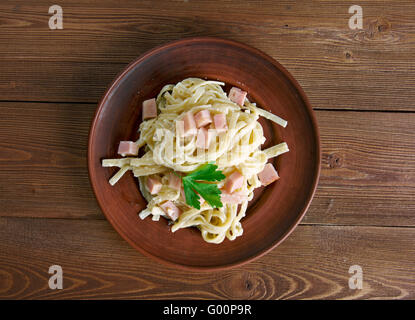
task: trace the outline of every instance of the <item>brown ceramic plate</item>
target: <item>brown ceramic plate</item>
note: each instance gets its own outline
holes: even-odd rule
[[[115,80],[102,98],[91,127],[89,139],[88,161],[90,180],[100,207],[109,221],[122,237],[142,253],[164,263],[192,270],[209,270],[233,267],[257,258],[278,245],[290,234],[305,214],[316,188],[319,175],[320,161],[319,135],[315,116],[303,91],[295,80],[280,64],[259,50],[237,42],[214,38],[192,38],[169,43],[149,51],[130,64]],[[249,100],[289,121],[287,127],[283,128],[266,120],[261,120],[267,140],[263,148],[286,141],[291,151],[273,160],[281,179],[263,189],[257,189],[242,224],[245,233],[233,241],[225,240],[219,245],[204,242],[197,228],[188,228],[172,233],[165,219],[155,222],[148,218],[141,220],[137,213],[147,205],[138,188],[138,183],[131,173],[126,174],[113,188],[107,181],[117,171],[112,168],[101,168],[101,159],[117,157],[117,148],[120,140],[129,140],[137,138],[137,130],[140,122],[142,101],[154,97],[165,84],[176,83],[188,77],[197,77],[223,81],[229,86],[236,86],[247,91]]]

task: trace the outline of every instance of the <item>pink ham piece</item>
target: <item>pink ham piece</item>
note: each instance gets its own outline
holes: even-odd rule
[[[181,186],[181,177],[180,177],[173,173],[170,173],[168,179],[168,186],[176,190],[180,190]]]
[[[248,200],[248,197],[237,192],[235,192],[231,194],[227,192],[222,190],[221,197],[221,202],[224,203],[235,204],[239,204],[243,202]]]
[[[218,114],[216,114],[213,116],[213,120],[215,128],[218,133],[225,132],[226,132],[228,128],[227,124],[226,115],[222,113]]]
[[[244,91],[236,87],[232,87],[229,93],[229,99],[234,102],[242,106],[244,105],[245,97],[246,99],[247,92]]]
[[[258,177],[260,181],[263,186],[266,186],[279,179],[279,176],[276,170],[272,164],[271,163],[267,163],[264,168],[259,174],[258,172]]]
[[[181,136],[184,137],[192,136],[197,134],[197,130],[195,120],[193,114],[190,112],[188,112],[184,115],[183,120],[183,132],[180,133]]]
[[[236,190],[242,187],[244,182],[244,178],[242,174],[238,171],[236,171],[231,174],[231,175],[227,177],[225,182],[224,189],[227,193],[231,194],[232,193]]]
[[[177,220],[181,213],[182,211],[171,201],[169,200],[159,206],[163,209],[162,210],[166,213],[166,215],[174,221]]]
[[[212,122],[212,118],[210,112],[211,111],[204,109],[206,110],[202,110],[195,114],[194,117],[196,124],[197,128],[200,128],[205,126],[211,123]]]
[[[132,155],[138,155],[139,147],[135,142],[129,141],[120,141],[120,143],[118,149],[118,154],[123,155],[121,156]]]
[[[204,149],[208,149],[214,135],[212,131],[203,127],[198,130],[198,132],[196,142],[196,147],[199,148]]]
[[[151,176],[147,177],[146,184],[147,189],[152,195],[156,194],[161,190],[162,184],[158,177],[149,177]]]
[[[157,117],[157,107],[155,98],[151,98],[153,99],[146,100],[143,102],[142,107],[143,107],[142,118],[144,120]]]

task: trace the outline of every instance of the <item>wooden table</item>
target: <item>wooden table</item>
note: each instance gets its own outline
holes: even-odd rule
[[[230,299],[354,299],[415,298],[415,6],[414,0],[310,1],[140,1],[93,1],[67,0],[59,2],[63,10],[63,29],[50,30],[48,26],[50,1],[0,1],[0,298],[16,299],[99,298],[169,299],[173,298]],[[215,273],[200,273],[176,270],[156,263],[132,249],[114,230],[104,217],[97,204],[89,183],[86,162],[88,130],[98,101],[113,78],[133,59],[152,47],[174,40],[192,36],[216,36],[241,41],[266,52],[285,66],[301,84],[315,109],[321,133],[322,157],[320,183],[312,204],[301,224],[284,243],[262,258],[238,268]],[[348,25],[350,5],[359,4],[363,10],[363,30],[351,30]],[[63,290],[51,290],[48,285],[50,266],[57,264],[63,268]],[[349,267],[358,264],[363,271],[363,289],[349,289]]]

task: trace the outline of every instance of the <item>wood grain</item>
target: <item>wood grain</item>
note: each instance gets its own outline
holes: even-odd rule
[[[415,175],[415,133],[413,129],[415,114],[395,113],[321,111],[316,111],[321,134],[323,161],[319,186],[315,198],[302,223],[321,224],[415,226],[415,205],[414,201]],[[0,106],[0,135],[3,139],[0,145],[0,216],[40,217],[59,218],[103,218],[90,187],[86,165],[87,139],[90,125],[96,106],[91,104],[18,103],[12,102],[2,102]]]
[[[411,0],[387,2],[382,0],[342,1],[232,1],[160,1],[110,0],[92,1],[66,0],[62,5],[64,12],[64,29],[52,31],[48,27],[50,0],[0,2],[0,299],[113,298],[158,299],[172,298],[231,299],[415,299],[414,267],[415,185],[415,90],[415,3]],[[255,262],[233,270],[204,274],[177,270],[159,265],[138,253],[122,240],[102,215],[90,187],[86,167],[86,147],[89,128],[97,102],[114,77],[130,62],[145,51],[169,41],[192,36],[214,36],[241,41],[264,51],[283,64],[301,84],[316,110],[321,133],[323,156],[320,184],[311,206],[302,223],[282,245]],[[61,264],[64,271],[64,289],[58,292],[48,289],[48,267],[53,264]],[[348,268],[354,264],[363,266],[364,290],[348,290]],[[348,29],[348,7],[355,4],[362,6],[364,18],[363,30]]]
[[[413,127],[415,120],[415,114],[397,113],[351,112],[326,112],[322,111],[317,113],[321,133],[322,149],[322,167],[319,186],[312,205],[303,222],[362,225],[368,225],[415,226],[415,203],[414,199],[415,189],[415,134]]]
[[[400,228],[318,226],[301,226],[279,247],[260,259],[242,267],[227,271],[203,273],[176,270],[157,264],[138,253],[120,238],[106,221],[90,220],[85,221],[53,219],[0,218],[0,299],[103,299],[114,298],[147,299],[191,298],[204,299],[379,299],[393,298],[414,299],[415,281],[412,276],[415,264],[414,229]],[[48,268],[55,263],[63,267],[63,290],[49,290],[48,285]],[[349,266],[358,264],[363,269],[363,290],[352,290],[348,288]]]
[[[89,183],[86,159],[88,134],[90,125],[95,111],[96,105],[34,103],[0,103],[0,137],[2,137],[0,144],[0,215],[75,218],[103,218],[97,204]]]
[[[143,1],[127,1],[115,5],[113,1],[87,2],[72,0],[62,4],[64,11],[64,29],[51,31],[47,26],[49,1],[39,1],[30,4],[25,1],[0,4],[0,58],[8,62],[1,65],[0,94],[3,100],[96,102],[114,75],[140,54],[153,47],[175,39],[192,36],[217,36],[241,41],[261,49],[279,61],[291,72],[304,88],[313,106],[321,108],[380,110],[415,110],[415,94],[412,88],[415,78],[415,51],[413,45],[415,38],[415,10],[412,0],[401,0],[386,4],[382,0],[358,2],[364,10],[364,29],[355,31],[348,28],[349,6],[355,2],[333,1],[298,1],[255,1],[245,2],[221,1],[220,7],[216,1]]]
[[[118,73],[122,71],[126,64],[95,63],[91,62],[86,63],[78,62],[58,62],[5,60],[0,65],[0,101],[30,101],[53,102],[77,102],[81,101],[96,104]]]

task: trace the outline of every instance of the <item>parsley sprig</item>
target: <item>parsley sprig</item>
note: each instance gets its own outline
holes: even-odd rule
[[[220,196],[221,192],[218,187],[216,183],[204,183],[199,181],[211,182],[218,181],[225,179],[225,175],[219,170],[217,170],[218,166],[211,163],[208,163],[203,165],[191,173],[183,177],[182,178],[183,186],[187,204],[197,209],[200,209],[200,196],[204,198],[208,204],[215,208],[219,208],[223,206]]]

